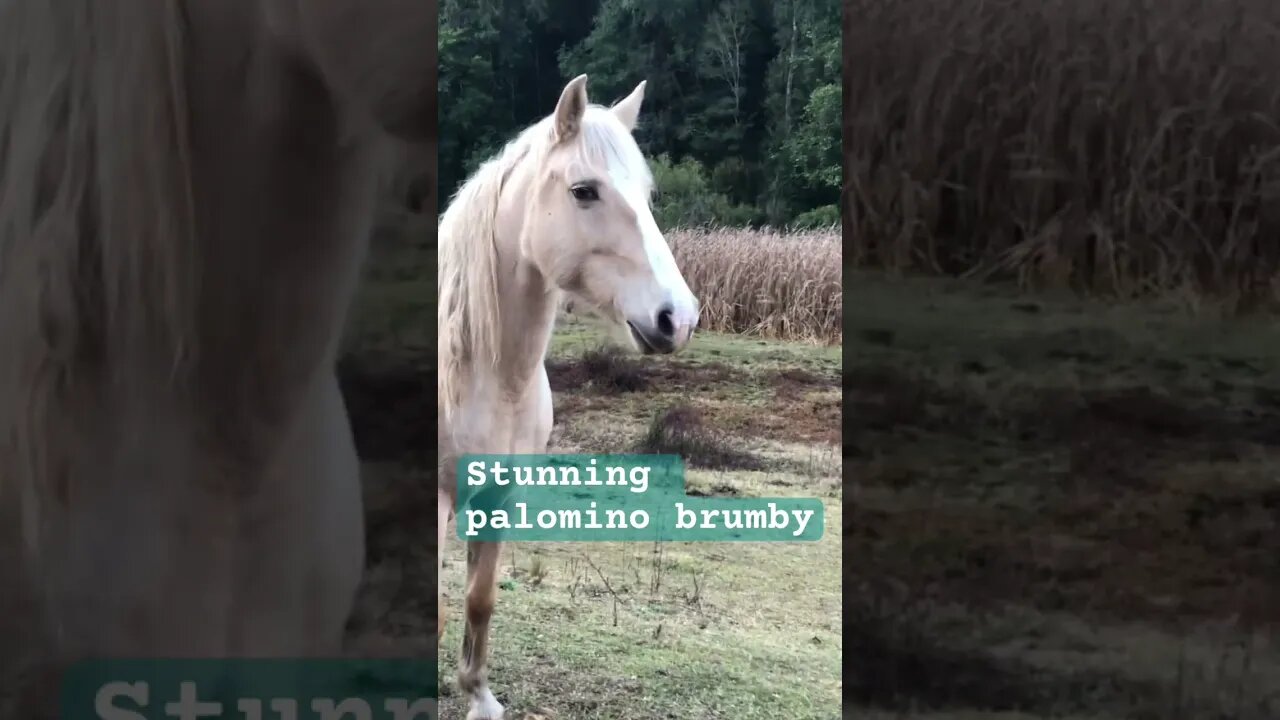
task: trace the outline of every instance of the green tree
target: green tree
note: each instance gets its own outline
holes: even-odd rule
[[[782,154],[787,159],[788,175],[793,184],[793,194],[803,199],[819,201],[825,197],[838,196],[841,184],[842,166],[840,125],[842,109],[840,85],[834,83],[818,86],[811,96],[798,123],[782,143]]]
[[[773,7],[777,51],[770,68],[768,105],[770,129],[767,154],[768,193],[765,211],[770,223],[786,224],[802,212],[838,201],[840,181],[840,45],[839,4],[834,0],[779,0]],[[828,188],[819,178],[832,172],[831,168],[822,169],[823,149],[833,136],[835,140],[834,172],[835,186]],[[794,164],[798,159],[803,165],[799,169]]]
[[[550,111],[568,79],[587,72],[592,100],[606,105],[628,94],[640,80],[648,80],[644,111],[636,136],[643,149],[668,176],[663,220],[682,224],[787,222],[804,212],[835,202],[830,179],[839,177],[839,104],[829,95],[839,73],[839,5],[833,0],[540,0],[525,3],[512,0],[442,0],[440,20],[440,194],[445,203],[469,173],[522,128]],[[829,161],[832,147],[837,151],[834,176]]]
[[[656,222],[664,230],[677,227],[689,228],[716,225],[741,226],[753,221],[754,210],[750,207],[734,204],[729,197],[714,190],[709,181],[702,165],[692,157],[674,163],[667,155],[660,155],[651,162],[656,191],[653,209]]]

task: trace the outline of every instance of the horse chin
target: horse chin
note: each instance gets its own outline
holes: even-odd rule
[[[615,342],[633,351],[647,355],[653,352],[642,336],[638,336],[635,329],[619,314],[608,305],[598,304],[582,296],[567,292],[561,303],[562,311],[598,328],[609,336]]]

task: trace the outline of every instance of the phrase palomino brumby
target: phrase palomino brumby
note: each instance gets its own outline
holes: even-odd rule
[[[611,108],[588,103],[585,74],[567,83],[552,114],[525,130],[483,166],[460,189],[440,221],[438,326],[439,512],[438,572],[442,566],[448,524],[457,498],[456,463],[466,453],[533,454],[546,452],[553,420],[552,396],[543,361],[563,294],[619,327],[639,352],[672,354],[690,342],[700,311],[651,212],[652,175],[632,134],[641,108],[645,82]],[[468,543],[465,618],[458,675],[459,686],[469,697],[468,720],[498,720],[504,711],[487,685],[489,624],[495,604],[499,542],[472,542]],[[441,603],[438,627],[443,636],[444,611]]]
[[[338,655],[363,565],[363,533],[357,456],[335,373],[335,354],[371,232],[390,136],[424,144],[435,129],[434,3],[417,0],[261,0],[256,2],[49,0],[6,0],[0,10],[0,507],[20,520],[22,570],[43,622],[33,622],[32,653],[57,665],[83,657],[240,657]]]

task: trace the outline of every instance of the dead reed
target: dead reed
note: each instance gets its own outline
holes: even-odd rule
[[[1013,277],[1028,285],[1055,285],[1124,297],[1174,293],[1235,299],[1240,309],[1280,299],[1280,6],[1274,0],[845,0],[845,202],[850,263],[949,274]]]
[[[842,337],[841,236],[837,229],[787,233],[770,230],[718,228],[706,230],[678,230],[667,233],[677,260],[688,283],[703,305],[701,327],[715,331],[754,334],[764,337],[820,343],[839,343]]]

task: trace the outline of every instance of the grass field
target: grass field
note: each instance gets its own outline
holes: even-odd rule
[[[505,553],[495,624],[494,685],[516,710],[563,718],[791,718],[802,720],[835,717],[840,699],[840,536],[832,531],[819,543],[802,545],[679,543],[520,543]],[[551,448],[564,452],[681,451],[689,465],[688,488],[697,494],[743,496],[817,496],[824,499],[829,526],[840,528],[838,432],[840,351],[706,334],[678,359],[638,360],[598,350],[602,337],[589,324],[571,321],[556,335],[550,367],[559,415]],[[464,563],[462,547],[455,543],[443,581],[451,597],[448,645],[453,651],[459,641]],[[445,702],[442,712],[462,715],[464,702]],[[451,680],[454,664],[441,662],[442,682]]]
[[[521,543],[504,550],[493,631],[492,685],[513,718],[636,720],[654,718],[827,720],[839,716],[842,647],[840,605],[840,346],[814,342],[788,342],[709,332],[699,334],[688,351],[674,357],[644,358],[614,351],[596,325],[571,315],[561,322],[548,366],[557,404],[552,450],[575,452],[677,451],[686,457],[690,491],[712,495],[804,495],[824,500],[828,531],[819,543],[802,545],[748,544]],[[433,548],[429,398],[433,364],[428,338],[434,294],[415,270],[431,262],[426,248],[377,254],[352,321],[353,333],[341,374],[365,468],[370,567],[351,634],[423,644],[434,628]],[[465,551],[453,541],[443,579],[450,614],[440,666],[443,719],[465,715],[465,698],[452,696],[459,640]]]
[[[845,626],[850,712],[873,718],[1113,718],[1258,720],[1280,717],[1280,333],[1277,318],[1235,319],[1188,315],[1181,306],[1142,302],[1116,306],[949,280],[890,280],[873,273],[852,273],[846,284],[845,459],[851,516],[846,519]]]

